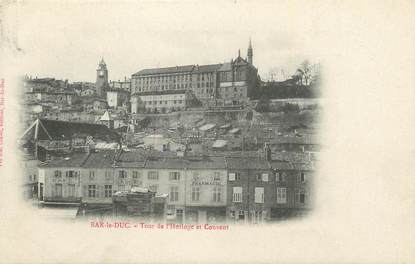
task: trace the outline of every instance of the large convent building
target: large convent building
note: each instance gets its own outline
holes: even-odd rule
[[[243,105],[248,101],[253,89],[256,87],[258,72],[253,63],[253,51],[251,42],[250,40],[246,59],[242,58],[239,50],[237,58],[231,60],[230,62],[210,65],[190,65],[162,68],[144,69],[132,75],[131,84],[131,99],[132,113],[149,112],[165,112],[177,110],[182,110],[193,105],[194,101],[205,106]]]

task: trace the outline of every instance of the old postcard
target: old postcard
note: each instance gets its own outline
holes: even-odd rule
[[[285,263],[410,263],[414,261],[414,179],[412,172],[414,153],[412,135],[415,129],[414,50],[414,4],[409,1],[392,2],[268,1],[101,1],[5,1],[0,8],[1,44],[0,120],[1,216],[1,262],[8,263]]]

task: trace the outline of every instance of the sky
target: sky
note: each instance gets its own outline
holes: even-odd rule
[[[315,13],[307,12],[308,7],[301,3],[293,4],[289,2],[255,2],[221,1],[204,2],[194,1],[142,1],[137,3],[129,2],[79,2],[73,1],[56,3],[50,2],[28,2],[24,1],[19,4],[15,13],[18,20],[16,26],[17,42],[22,51],[22,74],[41,77],[48,76],[71,81],[95,81],[97,67],[102,56],[109,67],[109,80],[119,80],[145,68],[164,67],[193,64],[210,64],[227,62],[236,57],[240,48],[242,58],[246,56],[249,41],[251,37],[254,53],[254,63],[263,79],[267,79],[270,70],[279,72],[283,71],[289,77],[304,59],[317,60],[319,54],[313,51],[313,38],[321,33],[312,25],[319,22],[318,7],[314,8]]]

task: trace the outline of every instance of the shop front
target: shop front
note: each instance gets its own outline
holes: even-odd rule
[[[186,210],[186,223],[203,224],[210,224],[221,223],[225,222],[226,216],[226,207],[224,206],[220,206],[216,207],[214,206],[187,206],[185,210]]]

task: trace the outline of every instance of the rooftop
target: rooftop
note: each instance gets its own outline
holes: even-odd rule
[[[83,167],[88,168],[108,168],[112,167],[116,155],[116,151],[112,150],[107,151],[93,152],[89,154],[83,166]]]
[[[300,136],[280,136],[276,137],[269,142],[272,144],[318,144],[315,138],[315,136],[311,135],[302,135]]]
[[[266,170],[270,168],[269,163],[269,162],[262,158],[253,158],[255,157],[247,158],[231,157],[227,157],[226,160],[228,169],[261,169]]]
[[[180,170],[189,169],[209,169],[254,170],[267,170],[271,169],[282,170],[315,170],[314,165],[310,162],[292,162],[276,160],[268,161],[263,158],[253,157],[234,157],[212,156],[187,156],[183,157],[173,156],[161,156],[159,155],[149,156],[139,151],[125,151],[121,152],[117,150],[107,150],[98,152],[84,153],[79,153],[75,155],[69,155],[63,158],[51,160],[46,162],[40,163],[39,167],[57,167],[110,168],[131,168],[164,169]]]
[[[133,75],[133,76],[142,75],[148,75],[165,74],[178,73],[189,72],[193,70],[194,66],[195,65],[188,65],[184,66],[177,66],[173,67],[157,68],[145,69],[141,70]]]
[[[189,91],[183,90],[166,90],[162,91],[156,91],[138,92],[134,93],[133,96],[137,95],[141,96],[148,95],[160,95],[177,94],[184,94],[189,93]]]
[[[92,136],[93,139],[98,139],[106,141],[115,141],[119,139],[120,135],[106,126],[105,125],[88,123],[73,122],[53,120],[43,119],[37,119],[25,132],[22,139],[27,140],[33,139],[38,140],[67,140],[71,138],[76,137],[79,135],[87,135]]]
[[[88,153],[75,153],[77,154],[69,155],[64,158],[54,159],[44,162],[39,163],[39,167],[79,167],[83,166],[85,161],[88,157]]]
[[[149,157],[146,161],[145,166],[146,168],[157,169],[184,169],[185,167],[185,162],[183,158],[175,157]]]
[[[222,64],[212,64],[208,65],[190,65],[180,66],[170,67],[158,68],[144,69],[134,74],[132,76],[152,75],[168,74],[192,72],[201,73],[210,72],[214,72],[218,70],[222,67]]]

